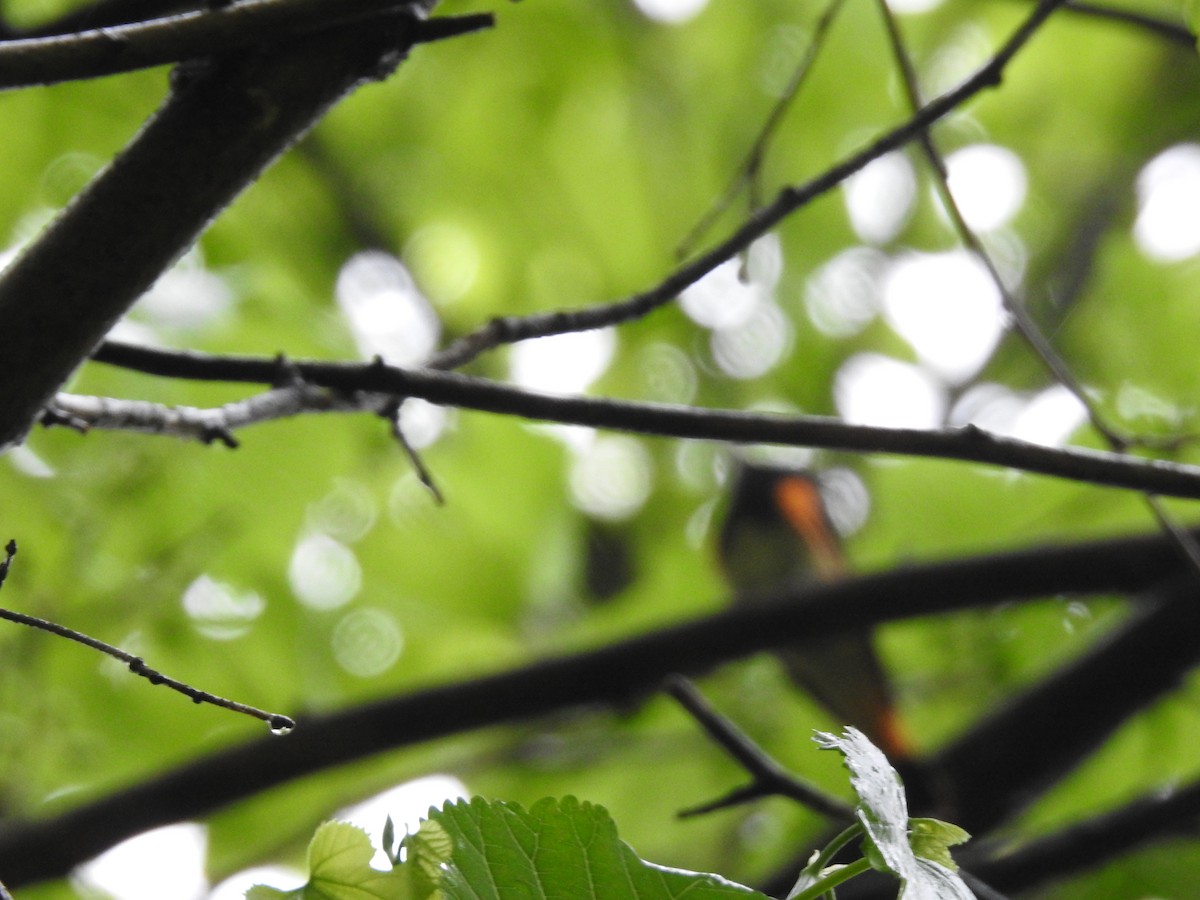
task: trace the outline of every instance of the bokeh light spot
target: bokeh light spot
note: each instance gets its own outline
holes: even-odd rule
[[[917,189],[916,177],[911,164],[903,153],[893,152],[876,159],[845,182],[843,194],[852,227],[861,240],[873,244],[884,244],[894,239],[908,220],[912,212]]]
[[[399,413],[399,426],[404,438],[411,447],[419,450],[433,445],[448,428],[453,419],[454,413],[452,409],[430,403],[420,398],[409,398],[401,405]]]
[[[1146,257],[1165,262],[1182,261],[1200,252],[1200,144],[1182,144],[1171,147],[1152,159],[1143,169],[1137,179],[1138,212],[1133,231],[1136,242]]]
[[[267,606],[262,596],[253,591],[237,591],[232,586],[215,580],[207,575],[201,575],[186,588],[182,597],[183,608],[198,630],[207,637],[218,640],[230,640],[241,636],[248,632],[253,621],[261,615]]]
[[[1004,330],[1005,320],[1000,292],[983,265],[960,250],[935,254],[907,254],[896,261],[886,275],[883,287],[884,314],[893,330],[908,342],[924,364],[946,379],[959,383],[975,374],[991,355]]]
[[[679,24],[690,20],[698,15],[707,6],[708,0],[633,0],[635,7],[647,17],[655,21],[670,24]]]
[[[946,405],[945,389],[928,373],[919,367],[877,354],[864,353],[853,356],[844,363],[835,376],[834,393],[836,405],[843,419],[850,423],[886,427],[902,427],[928,429],[938,427],[942,422]]]
[[[358,559],[350,548],[329,535],[316,532],[305,535],[297,542],[288,570],[289,582],[296,597],[305,605],[315,609],[325,610],[337,608],[350,601],[358,592],[361,586],[362,574]]]
[[[778,237],[774,235],[767,235],[752,244],[745,258],[736,257],[723,263],[683,291],[680,296],[680,306],[688,317],[701,326],[712,329],[734,327],[747,321],[763,302],[767,300],[777,284],[782,270],[782,253]]]
[[[381,674],[391,667],[399,657],[403,648],[403,635],[400,626],[390,613],[376,608],[365,608],[350,612],[337,623],[331,636],[331,645],[334,658],[343,669],[356,677],[369,678]]]
[[[577,454],[570,472],[570,484],[572,499],[577,507],[598,519],[617,522],[631,517],[640,510],[648,498],[653,485],[653,466],[649,453],[638,439],[618,435],[598,437]]]
[[[687,404],[694,399],[698,384],[698,377],[694,366],[687,354],[674,345],[663,342],[654,342],[644,347],[639,351],[637,360],[638,382],[643,388],[646,399],[664,403]]]
[[[481,254],[475,239],[467,229],[450,222],[438,222],[419,228],[406,242],[401,256],[435,303],[447,306],[453,304],[469,291],[475,282],[481,265]]]
[[[1024,165],[1016,154],[1005,148],[988,144],[977,144],[957,150],[946,158],[948,184],[955,201],[968,225],[975,231],[990,231],[1009,223],[1023,205],[1027,188],[1027,178]]]
[[[337,277],[335,295],[361,356],[365,358],[382,357],[384,361],[397,366],[413,366],[425,360],[433,351],[440,336],[440,323],[431,305],[421,293],[405,266],[392,255],[378,250],[356,253],[343,266]]]
[[[880,251],[864,247],[855,247],[843,251],[821,266],[807,281],[804,299],[806,312],[813,325],[824,334],[836,338],[850,337],[862,331],[878,314],[881,304],[881,277],[888,264],[888,258]]]
[[[221,324],[232,311],[235,298],[232,290],[221,276],[205,267],[203,257],[198,248],[193,248],[177,263],[159,277],[151,289],[140,298],[130,314],[134,320],[151,329],[163,329],[180,332],[196,332]]]
[[[90,891],[125,900],[162,900],[167,897],[189,900],[202,897],[207,887],[204,868],[207,840],[206,828],[196,823],[182,823],[148,831],[120,843],[95,859],[80,867],[75,876]]]
[[[360,539],[368,533],[374,525],[377,515],[376,503],[372,494],[363,484],[348,478],[337,478],[331,491],[322,498],[309,506],[306,518],[311,531],[326,534],[344,543],[351,543]]]
[[[752,379],[764,375],[786,357],[792,346],[794,329],[777,305],[772,302],[760,304],[749,319],[733,327],[717,329],[712,333],[711,346],[713,358],[720,370],[731,377],[739,379]]]
[[[605,328],[557,335],[524,341],[512,347],[509,358],[511,379],[520,387],[548,393],[573,394],[582,392],[605,372],[615,352],[617,337],[614,328]]]

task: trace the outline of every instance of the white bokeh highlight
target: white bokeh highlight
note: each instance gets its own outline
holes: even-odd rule
[[[895,238],[911,216],[917,191],[917,181],[912,165],[902,152],[893,152],[876,159],[848,179],[844,185],[843,196],[852,227],[860,240],[869,244],[886,244]]]
[[[335,609],[348,603],[360,591],[362,580],[361,566],[354,552],[346,545],[327,534],[315,532],[303,536],[295,546],[288,570],[288,579],[293,592],[302,604],[317,610]]]
[[[418,288],[413,278],[400,260],[384,251],[371,250],[355,254],[342,267],[336,280],[335,297],[361,356],[367,360],[379,356],[387,363],[402,367],[411,367],[423,362],[435,349],[441,332],[440,323],[434,309]]]
[[[643,507],[653,486],[653,461],[641,440],[621,435],[598,435],[584,447],[576,450],[569,476],[569,481],[572,500],[578,508],[596,518],[608,521],[620,521],[630,518]]]
[[[721,371],[732,378],[746,380],[757,378],[767,373],[786,357],[792,346],[794,334],[792,325],[774,301],[759,303],[748,319],[732,327],[716,329],[712,332],[710,344],[714,362]]]
[[[805,284],[804,303],[808,318],[819,331],[832,338],[846,338],[858,334],[876,318],[881,306],[881,283],[883,275],[889,266],[889,258],[881,251],[866,247],[852,247],[837,254],[813,273]]]
[[[1167,149],[1151,160],[1142,170],[1137,179],[1138,212],[1133,231],[1136,244],[1147,257],[1161,262],[1177,262],[1193,256],[1200,251],[1200,144],[1180,144]]]
[[[944,387],[923,368],[878,354],[864,353],[850,357],[835,374],[834,397],[836,406],[842,418],[848,423],[884,427],[931,429],[941,425],[945,413],[946,397]]]
[[[982,264],[961,250],[934,254],[908,253],[895,261],[884,278],[882,294],[884,316],[893,330],[910,344],[923,365],[946,380],[957,383],[967,380],[986,363],[1004,331],[1006,319],[999,290]]]
[[[681,24],[691,20],[701,13],[708,4],[708,0],[633,0],[634,6],[649,19],[666,24]]]
[[[78,869],[73,877],[91,894],[99,892],[116,900],[200,900],[206,893],[208,884],[204,871],[204,865],[207,847],[207,835],[204,826],[193,823],[182,823],[152,830],[124,841]]]
[[[403,632],[396,618],[388,611],[376,608],[364,608],[352,611],[339,620],[331,635],[331,647],[333,656],[338,665],[350,674],[360,678],[371,678],[382,674],[392,667],[399,658],[404,646]]]
[[[538,338],[521,342],[512,347],[509,358],[510,375],[515,385],[529,390],[558,394],[576,394],[584,391],[607,370],[616,350],[617,338],[615,330],[610,327]]]
[[[266,602],[260,594],[251,590],[239,590],[229,584],[218,581],[206,574],[195,579],[184,591],[181,602],[186,613],[201,634],[213,640],[233,640],[248,633],[253,623],[266,610]]]
[[[894,12],[902,14],[917,14],[931,11],[941,6],[944,0],[888,0],[888,6]]]
[[[1027,193],[1027,177],[1024,165],[1017,155],[1006,148],[989,144],[976,144],[961,149],[947,156],[945,161],[949,188],[964,219],[971,229],[980,232],[995,230],[1009,223],[1021,209]]]
[[[991,433],[1053,448],[1065,446],[1071,437],[1087,420],[1087,409],[1068,389],[1060,385],[1053,385],[1039,391],[1019,392],[995,383],[984,382],[968,388],[958,400],[948,418],[951,426],[973,425]]]
[[[783,261],[781,244],[777,235],[769,234],[753,242],[744,257],[740,255],[721,264],[682,292],[679,301],[684,313],[697,324],[710,329],[734,328],[749,319],[761,304],[769,300],[782,275]]]
[[[684,290],[680,296],[680,307],[692,321],[710,331],[710,348],[714,364],[723,373],[736,379],[751,379],[763,375],[780,362],[791,349],[794,333],[793,326],[777,305],[774,294],[782,275],[784,263],[781,242],[776,234],[768,234],[755,241],[745,254],[725,262]]]

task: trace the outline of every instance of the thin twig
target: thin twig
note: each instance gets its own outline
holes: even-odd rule
[[[400,420],[401,400],[392,400],[380,414],[388,420],[391,432],[395,440],[400,444],[421,484],[427,489],[439,507],[445,505],[445,497],[439,488],[417,449],[411,444],[404,432]]]
[[[1010,315],[1018,333],[1055,380],[1069,391],[1083,407],[1092,426],[1116,454],[1125,455],[1131,446],[1141,441],[1109,425],[1067,363],[1037,325],[1022,299],[1009,288],[986,247],[966,220],[950,187],[946,166],[929,131],[924,131],[917,140],[929,163],[937,192],[959,238],[971,256],[982,265],[999,293],[1004,307]],[[877,0],[908,100],[913,110],[919,110],[922,104],[916,74],[895,17],[886,0]],[[1200,579],[1200,546],[1167,513],[1156,497],[1146,491],[1145,499],[1157,523],[1172,540]]]
[[[738,167],[732,180],[713,205],[684,237],[676,251],[680,259],[688,256],[702,237],[731,205],[743,186],[750,185],[750,204],[752,209],[759,205],[757,180],[770,142],[811,71],[830,27],[843,5],[845,0],[832,0],[816,22],[808,46],[782,93],[776,102],[743,161]]]
[[[752,784],[736,790],[716,801],[681,811],[679,817],[689,817],[770,796],[787,797],[821,814],[840,821],[851,821],[854,811],[849,805],[808,782],[795,777],[728,719],[722,715],[705,699],[692,682],[683,676],[675,675],[668,679],[664,688],[697,722],[714,741],[745,769],[752,779]]]
[[[273,732],[283,734],[295,729],[295,721],[287,716],[267,711],[197,689],[185,683],[169,677],[146,665],[143,659],[102,641],[57,623],[0,607],[0,618],[50,633],[84,645],[125,663],[130,671],[156,685],[163,685],[186,696],[198,704],[205,703],[255,718],[267,723]],[[0,586],[2,586],[17,551],[15,540],[10,540],[6,546],[6,558],[0,565]]]
[[[801,446],[957,460],[1002,466],[1072,480],[1190,499],[1200,499],[1200,468],[1168,461],[1139,459],[1081,448],[1051,448],[985,432],[973,426],[935,430],[888,428],[850,424],[831,418],[779,415],[587,397],[546,395],[479,378],[426,369],[406,370],[379,364],[312,362],[293,363],[305,382],[349,393],[362,392],[400,397],[420,397],[438,405],[453,406],[537,420],[581,425],[663,437]],[[165,377],[272,384],[278,376],[278,362],[275,358],[209,355],[193,351],[170,352],[109,342],[99,349],[93,359]]]
[[[798,209],[835,188],[872,161],[918,137],[926,128],[953,112],[977,94],[1000,83],[1005,68],[1047,20],[1067,0],[1040,0],[1035,9],[985,65],[955,88],[936,98],[905,122],[805,184],[787,187],[768,205],[753,214],[726,239],[674,271],[653,288],[624,300],[582,310],[558,311],[521,317],[500,317],[456,341],[434,357],[429,366],[442,369],[457,368],[493,348],[526,339],[621,324],[645,316],[674,299],[684,289],[741,252]]]

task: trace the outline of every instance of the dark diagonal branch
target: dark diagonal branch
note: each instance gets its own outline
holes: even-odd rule
[[[182,74],[163,105],[123,151],[0,276],[0,385],[0,448],[20,439],[80,361],[86,358],[125,311],[192,242],[209,222],[333,104],[362,81],[385,77],[403,56],[416,34],[413,15],[403,13],[306,37],[273,49],[227,55]]]
[[[483,379],[425,369],[404,370],[380,364],[294,362],[295,370],[307,383],[351,393],[360,392],[422,398],[434,403],[539,420],[667,437],[830,448],[851,451],[951,459],[1002,466],[1055,477],[1200,500],[1200,468],[1081,449],[1055,449],[990,434],[972,426],[934,431],[854,425],[830,418],[774,415],[605,399],[540,394]],[[279,376],[278,360],[258,357],[216,357],[196,352],[168,352],[108,342],[95,353],[96,360],[165,377],[272,384]]]
[[[668,679],[665,689],[700,725],[714,742],[721,746],[752,778],[752,784],[733,791],[720,799],[679,812],[680,817],[689,817],[770,796],[779,796],[788,798],[836,821],[849,822],[853,816],[853,807],[812,784],[796,778],[732,723],[713,708],[691,681],[679,675]]]
[[[165,17],[45,37],[33,37],[0,42],[0,89],[92,78],[267,45],[276,45],[304,34],[412,7],[415,0],[247,0],[221,8],[189,11]],[[419,43],[487,27],[493,22],[489,15],[475,15],[459,19],[433,20],[417,26],[410,42]]]
[[[1140,597],[1134,614],[1075,660],[1005,703],[935,754],[927,764],[937,781],[929,783],[941,808],[955,811],[948,817],[971,832],[985,832],[1006,821],[1090,755],[1128,719],[1179,686],[1187,672],[1200,662],[1200,603],[1193,572],[1180,573],[1175,580]],[[938,785],[955,785],[961,796],[938,796]]]
[[[963,862],[1003,890],[1018,891],[1083,872],[1155,841],[1183,835],[1193,838],[1200,818],[1200,782],[1193,781],[1181,787],[1161,790],[1140,798],[1120,808],[1077,824],[1013,850],[995,855],[973,852],[971,847],[961,854]]]
[[[982,91],[999,85],[1006,67],[1064,0],[1040,0],[1034,10],[988,63],[957,87],[934,99],[904,123],[807,183],[783,189],[770,204],[757,211],[729,237],[700,256],[680,267],[652,289],[618,302],[581,310],[559,311],[522,317],[500,317],[450,345],[430,362],[434,368],[454,369],[497,346],[530,338],[615,325],[638,319],[673,300],[681,291],[745,249],[793,213],[833,189],[874,160],[918,137],[930,126],[957,109]]]
[[[867,623],[895,620],[1011,600],[1079,593],[1140,591],[1181,571],[1181,562],[1165,538],[1159,535],[1025,551],[892,571],[818,587],[774,605],[733,610],[659,630],[582,653],[548,659],[512,670],[418,691],[323,716],[308,717],[287,741],[264,738],[214,753],[110,796],[51,818],[0,824],[0,869],[12,887],[59,876],[125,838],[153,827],[201,815],[283,783],[378,753],[468,731],[541,716],[566,709],[625,703],[652,692],[672,673],[700,674],[726,661],[796,641],[817,640],[837,630],[860,629]]]
[[[1077,15],[1129,26],[1193,51],[1196,46],[1196,37],[1183,24],[1130,8],[1121,8],[1078,0],[1069,0],[1063,5],[1063,10]]]

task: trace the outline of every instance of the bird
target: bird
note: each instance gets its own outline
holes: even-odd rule
[[[832,523],[817,479],[809,471],[740,461],[735,475],[728,509],[718,534],[717,547],[720,566],[731,590],[734,604],[748,605],[815,583],[836,581],[850,574],[838,534]],[[815,643],[781,649],[778,654],[791,680],[817,700],[840,724],[855,726],[892,759],[906,759],[911,753],[896,710],[890,685],[875,649],[870,630],[832,636]]]

